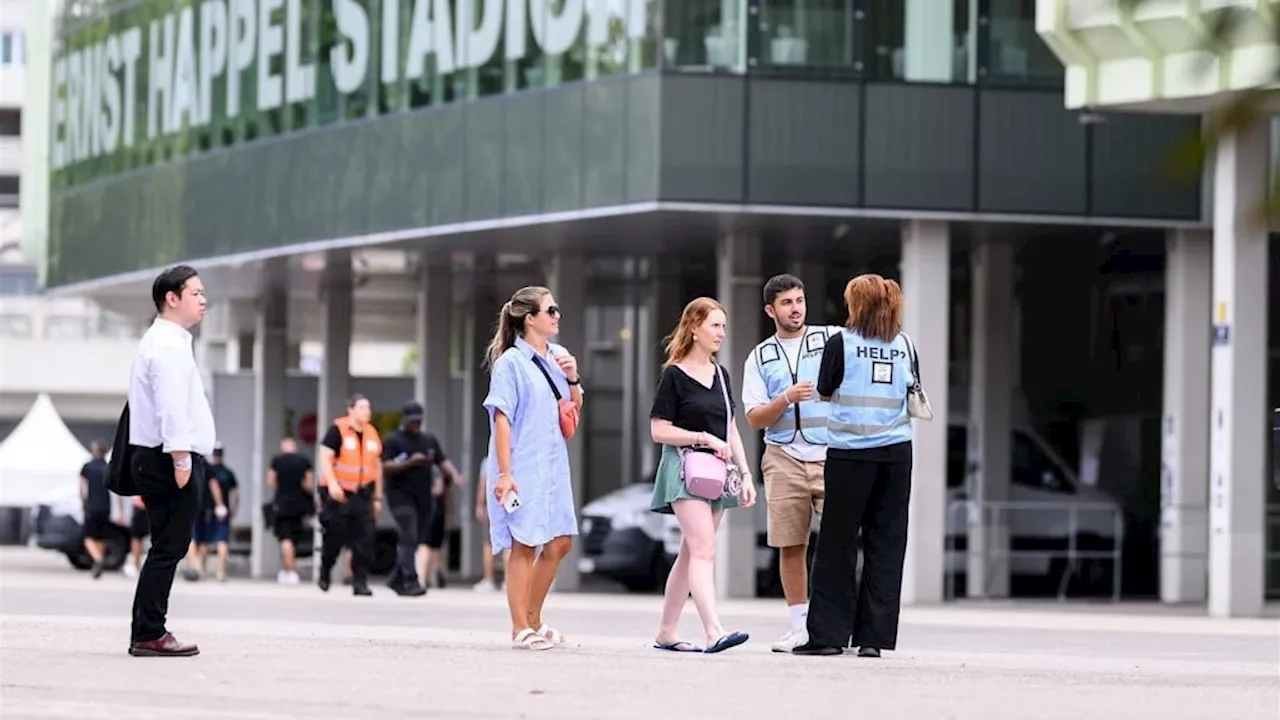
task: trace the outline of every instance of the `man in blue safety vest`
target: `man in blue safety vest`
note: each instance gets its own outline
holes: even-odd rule
[[[766,447],[761,465],[766,495],[768,546],[780,549],[780,577],[791,618],[791,628],[771,648],[776,652],[787,652],[807,642],[808,577],[806,556],[813,516],[822,512],[828,405],[818,398],[815,390],[821,359],[828,337],[841,331],[839,327],[806,325],[807,311],[804,283],[794,275],[784,274],[771,278],[763,288],[764,310],[775,323],[776,332],[755,347],[745,362],[742,385],[742,401],[751,428],[764,431]]]

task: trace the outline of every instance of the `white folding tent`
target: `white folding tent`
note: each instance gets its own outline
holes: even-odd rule
[[[23,419],[0,444],[0,506],[31,507],[55,491],[73,489],[77,496],[80,470],[92,456],[67,427],[47,395],[41,393]]]

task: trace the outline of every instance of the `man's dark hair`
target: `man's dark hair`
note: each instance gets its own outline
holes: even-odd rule
[[[199,274],[194,268],[186,265],[179,265],[166,270],[156,277],[152,287],[152,298],[157,312],[163,312],[167,295],[170,291],[181,298],[186,282]]]
[[[362,394],[358,393],[354,393],[347,399],[346,406],[349,409],[353,408],[359,401],[368,399]]]
[[[764,286],[763,293],[763,297],[765,305],[771,305],[776,299],[779,294],[794,289],[804,289],[804,284],[799,278],[793,275],[784,273],[773,277],[768,280]]]

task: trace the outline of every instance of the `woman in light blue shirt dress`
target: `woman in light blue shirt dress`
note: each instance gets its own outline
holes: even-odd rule
[[[490,441],[486,461],[486,486],[491,550],[495,555],[509,549],[505,584],[512,625],[513,648],[543,650],[563,643],[563,635],[542,623],[542,610],[549,589],[578,529],[566,440],[560,428],[560,398],[581,409],[583,401],[576,360],[566,349],[547,340],[559,331],[560,311],[549,289],[542,287],[526,287],[516,292],[501,310],[497,331],[487,353],[491,384],[484,404],[490,420]],[[509,513],[502,501],[509,491],[516,494],[520,505]]]

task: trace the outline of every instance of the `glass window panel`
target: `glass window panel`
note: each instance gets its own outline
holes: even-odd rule
[[[668,0],[665,6],[664,52],[667,66],[689,71],[744,71],[746,63],[746,35],[745,30],[746,0]]]
[[[959,83],[972,82],[977,73],[977,64],[970,32],[979,0],[951,0],[949,9],[945,0],[869,0],[868,7],[864,56],[867,77],[878,80]]]
[[[1035,30],[1035,0],[989,0],[988,12],[981,20],[983,31],[983,81],[996,84],[1039,85],[1061,85],[1066,71],[1061,62],[1048,48]]]
[[[860,54],[856,48],[858,13],[850,0],[761,0],[757,15],[758,43],[755,50],[755,66],[767,68],[815,68],[853,71],[859,69]]]

